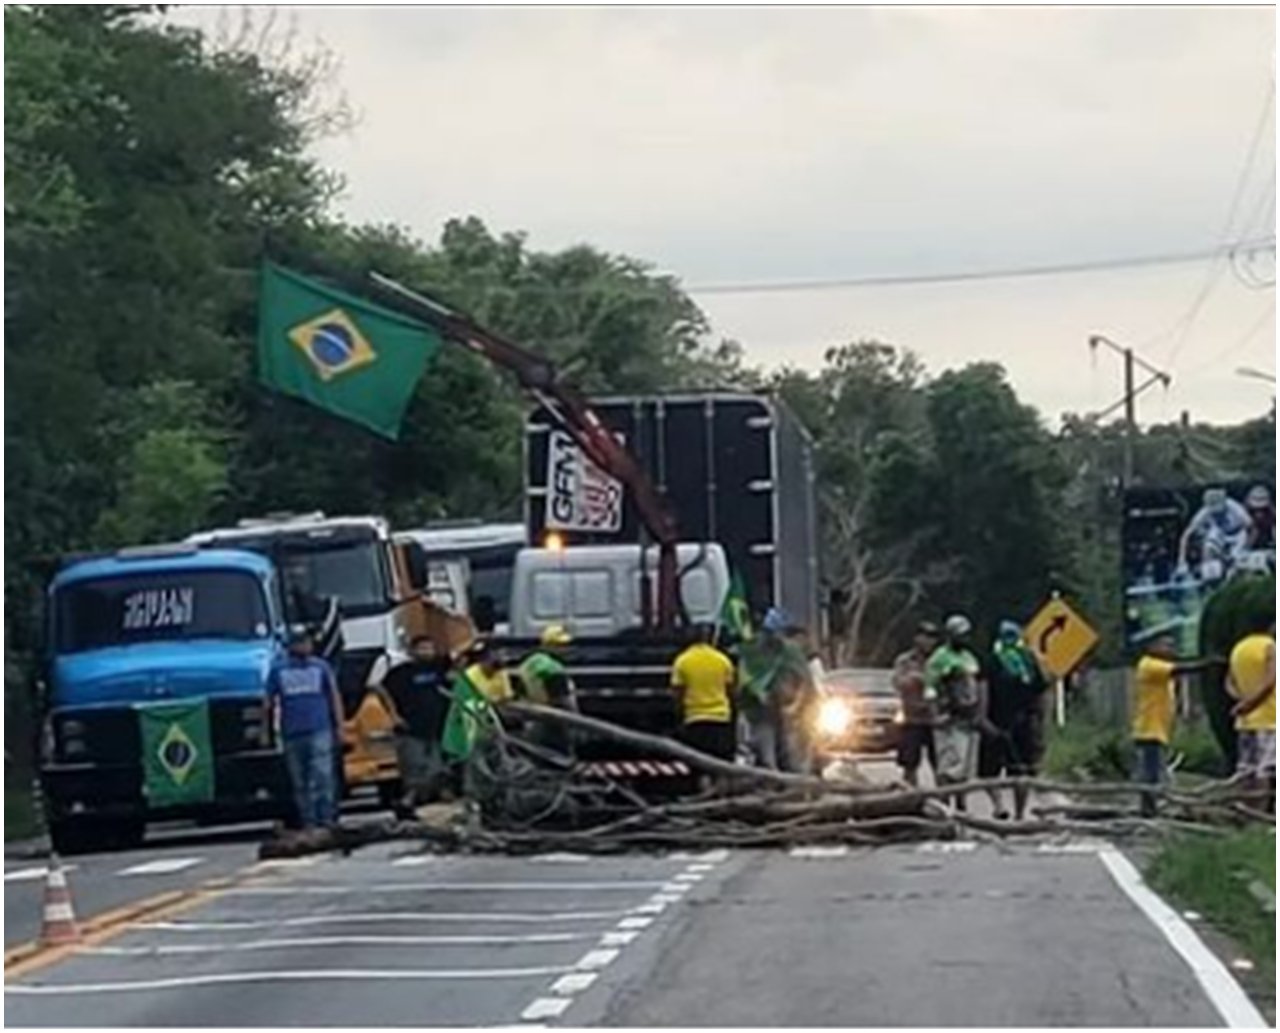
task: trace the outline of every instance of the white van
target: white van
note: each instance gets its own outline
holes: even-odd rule
[[[575,638],[606,638],[642,625],[640,561],[640,545],[627,545],[575,546],[559,549],[525,548],[517,555],[512,582],[510,632],[515,638],[536,637],[549,625],[562,624]],[[723,548],[717,543],[680,543],[677,548],[681,598],[691,623],[716,623],[729,585],[729,569]],[[653,614],[657,612],[657,583],[658,549],[652,546],[645,550]]]

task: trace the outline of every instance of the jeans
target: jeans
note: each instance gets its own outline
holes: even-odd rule
[[[1163,743],[1155,740],[1135,740],[1135,772],[1137,781],[1145,785],[1158,786],[1164,781],[1165,771],[1165,748]],[[1157,796],[1153,793],[1142,793],[1140,800],[1140,812],[1145,817],[1153,817],[1157,812]]]
[[[444,765],[439,738],[427,740],[411,734],[399,733],[396,737],[397,761],[404,790],[403,801],[406,806],[412,807],[431,802],[437,797],[444,770]]]
[[[337,820],[335,753],[335,736],[328,730],[284,738],[285,761],[293,791],[299,820],[303,829],[333,826]]]
[[[747,736],[756,766],[774,770],[780,770],[778,755],[779,736],[776,717],[771,713],[767,711],[748,716],[747,721],[748,732]]]

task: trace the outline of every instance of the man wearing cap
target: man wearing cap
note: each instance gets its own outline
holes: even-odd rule
[[[741,709],[747,725],[748,737],[757,765],[776,770],[780,768],[780,758],[792,770],[802,770],[807,761],[803,729],[788,722],[788,716],[796,716],[811,687],[811,675],[805,653],[786,638],[790,623],[783,611],[775,607],[767,612],[762,622],[762,633],[743,647],[740,698]]]
[[[944,627],[944,642],[934,650],[925,666],[925,684],[937,697],[938,719],[934,729],[936,757],[936,777],[939,785],[957,784],[971,780],[976,776],[983,706],[979,662],[968,645],[973,626],[965,615],[956,614],[947,618]],[[956,795],[955,806],[962,811],[965,807],[964,795]]]
[[[272,668],[267,681],[267,698],[274,727],[282,743],[285,761],[296,804],[298,820],[304,832],[331,827],[337,823],[337,766],[340,754],[338,742],[342,708],[335,677],[328,663],[314,656],[314,643],[310,630],[304,626],[295,626],[290,630],[288,654]]]
[[[925,666],[941,639],[937,625],[931,621],[922,621],[917,628],[912,647],[899,655],[894,661],[893,684],[899,698],[901,713],[901,725],[897,759],[905,781],[912,786],[918,785],[918,770],[923,756],[927,756],[930,767],[936,774],[937,762],[933,739],[933,727],[935,716],[935,693],[925,685]]]
[[[574,684],[563,661],[563,652],[572,642],[569,632],[562,625],[554,624],[543,629],[540,638],[540,647],[528,655],[520,665],[517,671],[524,695],[530,702],[574,712],[578,710]],[[541,721],[533,730],[534,737],[544,745],[564,753],[570,753],[571,739],[566,728]]]

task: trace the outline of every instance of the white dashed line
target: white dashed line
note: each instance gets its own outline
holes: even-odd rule
[[[163,921],[138,923],[134,928],[192,933],[226,931],[243,931],[262,928],[297,927],[352,923],[475,923],[532,924],[539,925],[556,922],[584,922],[616,919],[631,914],[629,910],[578,912],[533,912],[521,913],[499,912],[460,913],[450,912],[361,912],[309,915],[267,920],[239,920],[199,922]]]
[[[504,892],[619,892],[655,888],[664,885],[658,882],[517,882],[471,883],[449,882],[381,883],[377,887],[379,893],[398,892],[436,893],[443,892],[470,892],[481,893]],[[222,891],[226,895],[348,895],[352,891],[350,885],[282,885],[278,886],[246,886],[232,887]]]
[[[422,936],[368,935],[326,937],[300,937],[251,941],[242,943],[188,944],[135,946],[108,945],[83,948],[83,953],[104,956],[137,957],[175,955],[219,954],[231,952],[251,952],[284,949],[365,946],[485,946],[520,944],[546,944],[569,943],[595,939],[595,933],[542,933],[525,935],[488,935]]]
[[[535,999],[521,1014],[521,1019],[527,1021],[558,1017],[572,1004],[572,997],[547,997]]]
[[[727,850],[718,850],[696,856],[701,859],[687,865],[668,881],[657,885],[659,889],[643,903],[632,908],[620,918],[615,927],[600,936],[598,947],[586,953],[575,965],[575,972],[558,978],[545,993],[549,995],[536,998],[521,1014],[524,1029],[538,1028],[534,1024],[542,1020],[559,1018],[570,1007],[575,995],[589,988],[595,981],[599,972],[618,958],[623,949],[640,937],[668,907],[681,901],[683,896],[729,855]],[[668,859],[684,858],[690,855],[671,855]]]
[[[430,864],[438,860],[432,855],[406,855],[395,858],[390,864],[395,867],[416,867]]]
[[[620,947],[629,945],[632,942],[640,935],[640,930],[632,931],[612,931],[606,932],[601,936],[600,943],[601,947]]]
[[[598,978],[598,974],[594,972],[575,972],[562,976],[551,985],[550,992],[559,996],[569,996],[583,991],[590,987]]]
[[[4,882],[16,882],[31,881],[48,878],[49,868],[44,866],[16,870],[4,873]],[[75,869],[77,865],[72,864],[68,865],[61,865],[61,869],[65,874]]]
[[[195,866],[201,864],[204,859],[199,857],[178,857],[176,858],[161,858],[135,865],[117,872],[121,876],[136,876],[173,874]]]
[[[612,963],[620,953],[620,949],[595,949],[588,952],[575,964],[575,969],[582,971],[591,971],[603,968]]]

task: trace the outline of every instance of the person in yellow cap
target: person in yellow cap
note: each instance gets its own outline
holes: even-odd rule
[[[531,702],[577,712],[575,688],[564,661],[564,652],[573,640],[567,629],[558,623],[545,627],[540,636],[540,646],[528,655],[519,667],[518,674],[525,698]],[[544,745],[568,754],[571,740],[565,729],[548,725],[543,721],[534,731],[535,738]]]

